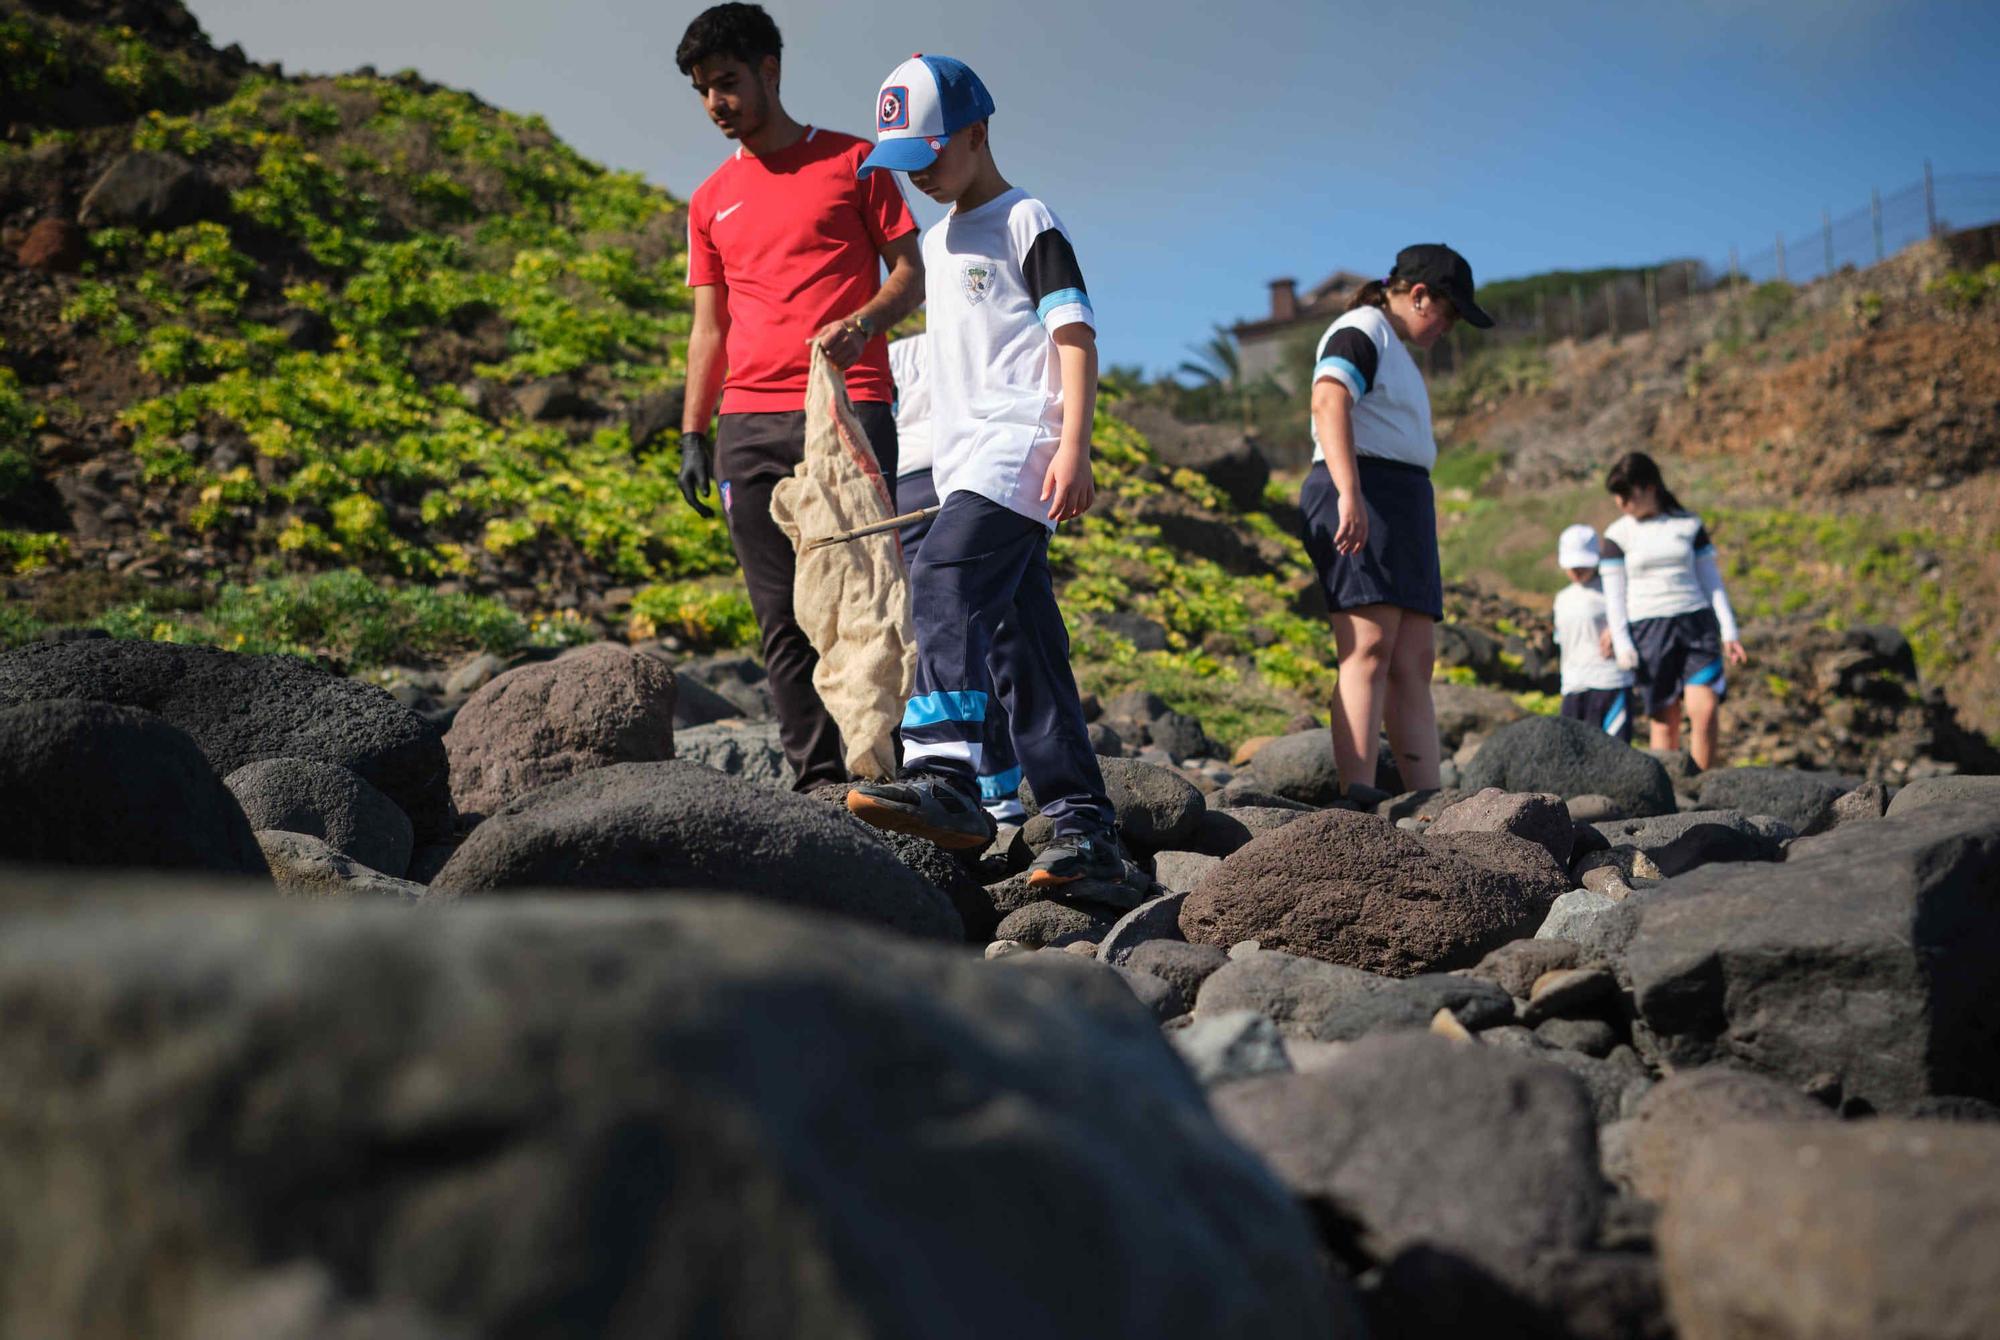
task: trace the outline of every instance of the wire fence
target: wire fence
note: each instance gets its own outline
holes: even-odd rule
[[[1673,260],[1641,271],[1538,290],[1531,298],[1485,305],[1497,324],[1479,342],[1555,341],[1656,330],[1692,298],[1726,284],[1807,283],[1850,269],[1873,265],[1917,242],[2000,222],[2000,174],[1933,175],[1927,162],[1922,180],[1888,194],[1872,190],[1867,204],[1837,217],[1823,209],[1818,227],[1796,233],[1776,232],[1769,246],[1745,253],[1733,246],[1726,256]],[[1437,371],[1450,371],[1474,346],[1454,341],[1449,349],[1440,347]]]

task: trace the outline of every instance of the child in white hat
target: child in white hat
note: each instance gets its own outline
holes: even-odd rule
[[[1586,722],[1629,744],[1632,734],[1628,697],[1633,675],[1615,662],[1604,591],[1599,578],[1600,551],[1598,534],[1590,525],[1578,524],[1566,528],[1559,538],[1558,559],[1572,583],[1556,596],[1554,607],[1555,639],[1561,652],[1561,715]]]

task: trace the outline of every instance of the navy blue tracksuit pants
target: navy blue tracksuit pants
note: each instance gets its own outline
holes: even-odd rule
[[[1061,837],[1113,832],[1115,819],[1087,733],[1070,664],[1068,636],[1053,591],[1047,556],[1049,532],[1044,525],[978,495],[964,491],[952,493],[932,525],[912,566],[912,599],[918,650],[915,689],[902,722],[905,766],[952,777],[967,793],[976,793],[984,762],[987,715],[996,693],[1008,714],[1014,751],[1038,801]]]
[[[1023,776],[1011,738],[1011,724],[1004,704],[1011,690],[1011,676],[1006,666],[988,664],[995,688],[987,703],[982,757],[978,778],[979,803],[1000,823],[1020,823],[1025,816],[1018,795]],[[896,503],[899,514],[917,511],[938,503],[931,470],[925,467],[901,476],[896,480]],[[929,517],[903,525],[899,532],[907,562],[914,565],[935,519]]]

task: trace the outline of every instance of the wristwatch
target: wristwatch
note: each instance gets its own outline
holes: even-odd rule
[[[864,314],[858,313],[850,319],[849,328],[857,330],[863,335],[864,339],[873,337],[876,332],[874,324],[870,318]]]

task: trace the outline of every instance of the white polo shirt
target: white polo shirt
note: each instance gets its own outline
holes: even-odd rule
[[[1351,419],[1356,455],[1400,462],[1430,471],[1437,457],[1428,391],[1421,373],[1381,309],[1365,305],[1343,314],[1329,326],[1316,349],[1313,382],[1332,378],[1345,385],[1353,399]],[[1313,462],[1323,462],[1325,457],[1316,423],[1312,424]]]
[[[898,478],[931,468],[933,461],[930,390],[926,373],[928,334],[919,333],[888,344],[889,365],[896,390],[895,411],[898,442]]]
[[[1618,667],[1614,658],[1601,655],[1600,635],[1608,629],[1607,602],[1601,586],[1570,584],[1555,597],[1553,616],[1556,641],[1560,649],[1560,691],[1565,695],[1594,690],[1614,690],[1631,686],[1632,674]]]
[[[1016,187],[972,210],[954,211],[924,235],[921,252],[925,261],[933,478],[940,501],[959,491],[970,491],[1055,529],[1039,492],[1060,440],[1064,409],[1060,369],[1052,333],[1075,322],[1095,328],[1093,310],[1066,230],[1046,205]]]

